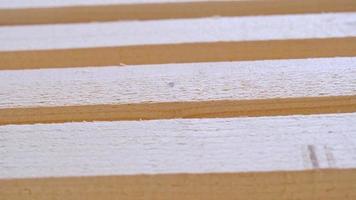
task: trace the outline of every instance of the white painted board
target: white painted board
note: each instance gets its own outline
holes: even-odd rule
[[[264,99],[273,98],[304,97],[327,96],[356,95],[356,57],[346,58],[328,58],[260,61],[202,63],[133,66],[121,67],[98,67],[78,68],[0,71],[0,108],[77,105],[138,103],[149,102],[166,102],[189,101],[220,100]]]
[[[124,46],[136,45],[165,44],[196,43],[198,42],[241,41],[272,40],[302,39],[325,38],[339,38],[356,36],[356,30],[354,25],[356,20],[356,12],[348,13],[310,14],[264,16],[232,17],[217,17],[194,19],[178,19],[143,21],[130,21],[72,24],[42,25],[20,26],[6,26],[0,27],[0,51],[32,50],[47,49],[59,49],[93,47]]]
[[[0,126],[0,178],[4,179],[13,178],[109,175],[142,174],[191,173],[234,172],[277,171],[300,170],[322,168],[356,168],[356,113],[352,114],[341,114],[298,116],[247,118],[204,119],[187,119],[140,121],[100,122],[82,123],[20,125],[12,125]]]

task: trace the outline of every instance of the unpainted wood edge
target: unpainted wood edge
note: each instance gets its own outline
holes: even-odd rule
[[[54,7],[44,8],[0,9],[0,25],[19,25],[42,24],[71,23],[126,20],[144,20],[165,19],[188,18],[193,18],[215,16],[245,16],[262,15],[285,14],[320,13],[331,12],[349,12],[356,11],[356,2],[353,0],[304,0],[300,1],[288,0],[251,0],[247,1],[227,1],[223,2],[219,1],[191,2],[162,3],[146,4],[97,5],[91,6]]]
[[[114,66],[133,65],[156,64],[181,63],[208,62],[231,61],[261,60],[314,58],[329,57],[349,57],[356,56],[356,37],[348,37],[344,38],[306,39],[282,40],[231,42],[195,43],[152,45],[141,45],[135,46],[113,47],[85,48],[71,49],[60,49],[24,51],[4,51],[0,52],[0,70],[36,69],[43,68],[58,68],[98,66]]]
[[[8,108],[0,109],[0,125],[17,124],[54,123],[77,122],[133,120],[175,119],[176,118],[217,118],[238,117],[251,116],[249,117],[268,116],[302,115],[317,114],[340,113],[347,113],[356,112],[356,96],[328,96],[326,97],[313,97],[295,98],[273,99],[249,100],[228,100],[180,102],[144,103],[133,104],[101,105],[87,105],[69,106],[47,107],[15,108]]]
[[[0,196],[5,199],[10,199],[14,200],[23,199],[35,199],[39,200],[51,198],[54,199],[100,199],[104,200],[109,199],[202,199],[277,199],[285,200],[296,199],[322,199],[327,200],[346,199],[354,199],[356,196],[356,169],[324,169],[320,170],[286,171],[265,172],[233,173],[182,174],[140,175],[123,175],[84,177],[40,178],[0,180]]]

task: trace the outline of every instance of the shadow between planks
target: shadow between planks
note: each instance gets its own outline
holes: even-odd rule
[[[356,1],[352,0],[301,0],[297,1],[293,0],[250,0],[246,1],[214,1],[192,2],[161,3],[145,4],[130,4],[79,6],[50,7],[36,8],[0,9],[0,25],[19,25],[42,24],[71,23],[126,20],[142,20],[165,19],[190,18],[194,18],[216,16],[243,16],[264,15],[287,14],[319,13],[332,12],[349,12],[356,11]]]
[[[8,108],[0,109],[0,125],[17,124],[56,123],[91,121],[107,121],[130,120],[144,120],[163,119],[186,118],[213,118],[236,117],[248,116],[252,117],[263,116],[271,116],[320,114],[337,113],[347,113],[356,112],[356,96],[329,96],[325,97],[314,97],[252,100],[226,100],[208,101],[186,102],[139,103],[138,104],[96,105],[87,105],[48,107]]]
[[[258,60],[315,58],[326,57],[339,57],[356,56],[356,37],[348,37],[344,38],[310,39],[280,40],[237,42],[190,43],[180,44],[146,45],[118,47],[83,48],[73,49],[47,50],[19,51],[4,51],[0,52],[0,70],[30,69],[47,68],[64,68],[69,67],[127,65],[158,64],[206,62]]]
[[[94,177],[71,177],[0,180],[0,196],[5,199],[33,199],[42,200],[50,198],[53,199],[64,199],[73,200],[86,199],[90,200],[99,199],[105,200],[110,199],[216,199],[234,199],[273,200],[277,199],[286,200],[296,200],[298,199],[309,200],[321,199],[326,200],[351,200],[356,198],[356,169],[324,169],[322,170],[288,171],[240,173],[190,174],[137,175],[133,175]]]

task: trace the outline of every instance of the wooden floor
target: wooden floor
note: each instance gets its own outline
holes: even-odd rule
[[[330,200],[352,200],[356,198],[356,0],[247,0],[243,1],[163,0],[88,0],[59,1],[39,0],[2,0],[0,7],[0,200],[45,199],[175,199]]]

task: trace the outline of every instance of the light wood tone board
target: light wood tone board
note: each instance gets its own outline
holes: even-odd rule
[[[183,19],[140,21],[71,24],[59,25],[43,25],[0,27],[0,51],[22,51],[29,50],[90,48],[101,47],[119,47],[124,46],[147,45],[179,44],[190,43],[225,42],[271,40],[306,39],[356,37],[356,31],[355,27],[356,19],[356,12],[349,13],[310,14],[294,15],[268,16],[232,17],[216,17],[196,19]]]
[[[0,192],[3,198],[15,200],[48,200],[48,198],[74,200],[80,200],[84,198],[89,200],[134,199],[152,199],[163,200],[168,199],[179,200],[183,199],[192,200],[200,199],[215,200],[225,199],[228,200],[273,200],[277,199],[282,200],[316,200],[320,199],[327,200],[352,200],[356,198],[355,177],[356,170],[351,169],[343,170],[329,170],[281,172],[251,173],[188,174],[150,175],[121,176],[89,177],[44,179],[10,180],[0,180]]]
[[[20,51],[10,52],[0,52],[0,70],[38,69],[43,68],[63,68],[74,67],[97,66],[110,66],[114,65],[118,66],[133,65],[158,64],[207,62],[232,61],[261,60],[276,59],[293,59],[314,58],[337,57],[349,57],[356,56],[356,37],[349,37],[347,38],[340,38],[293,40],[260,41],[240,42],[195,43],[187,44],[146,45],[141,46],[109,47],[57,50]]]
[[[352,0],[297,0],[259,0],[237,1],[171,1],[167,0],[161,1],[73,1],[47,1],[39,0],[35,1],[7,0],[0,1],[0,25],[41,24],[70,23],[108,21],[125,20],[142,20],[163,19],[194,18],[216,16],[245,16],[262,15],[285,14],[320,13],[331,12],[352,12],[356,11],[356,2]]]

